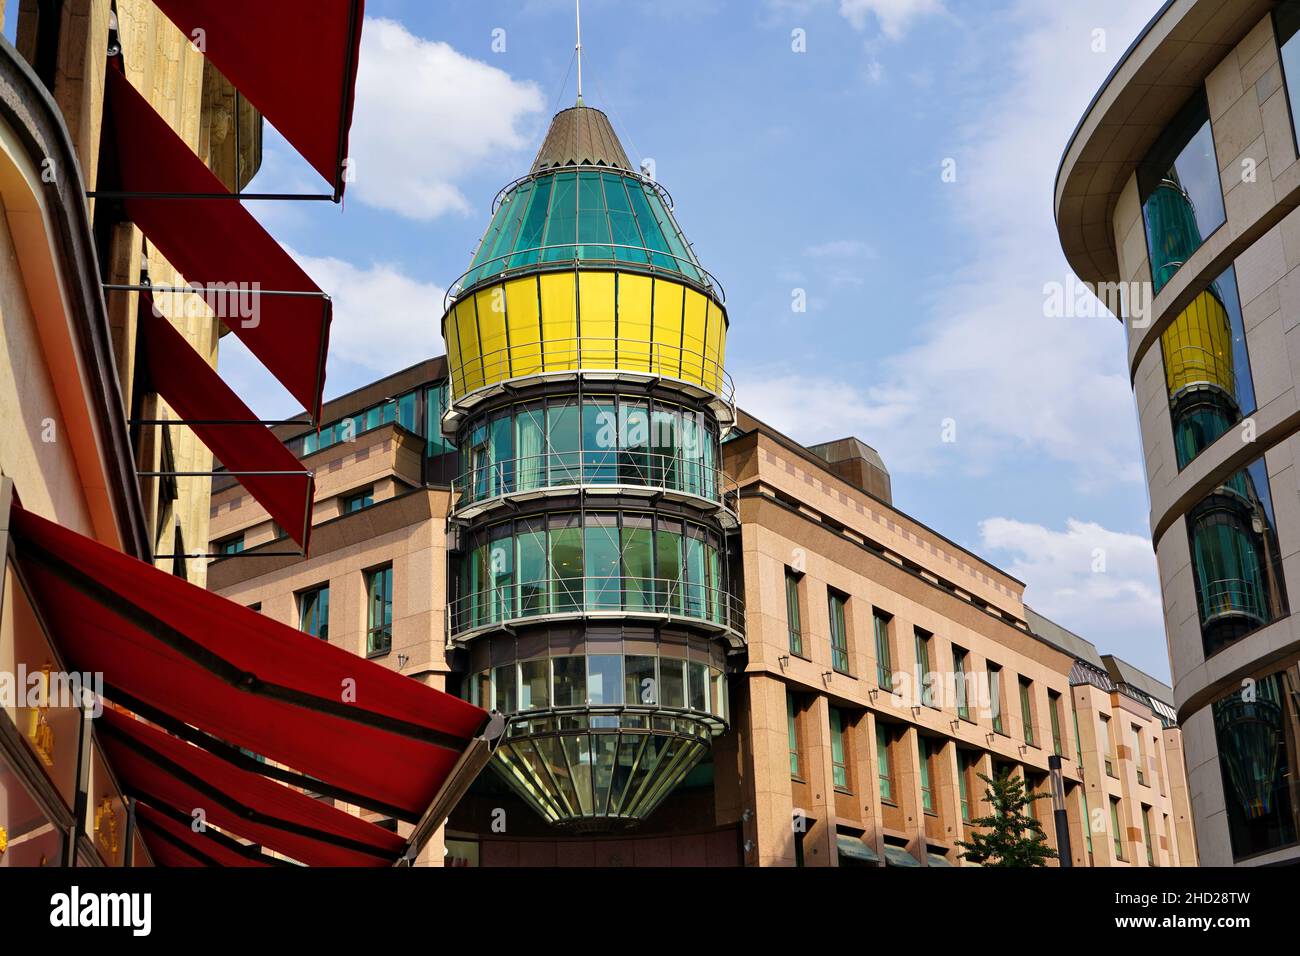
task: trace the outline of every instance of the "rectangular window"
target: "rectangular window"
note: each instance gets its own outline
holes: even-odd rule
[[[1019,680],[1019,692],[1023,731],[1026,744],[1035,747],[1034,716],[1032,704],[1032,682],[1022,676]]]
[[[1146,779],[1145,770],[1146,766],[1145,749],[1142,738],[1142,729],[1138,724],[1131,725],[1134,743],[1134,752],[1133,757],[1136,769],[1136,778],[1139,785],[1146,785]]]
[[[329,612],[329,602],[330,590],[328,585],[321,585],[300,593],[298,598],[300,617],[300,631],[323,640],[328,640]]]
[[[391,649],[392,636],[393,570],[391,564],[365,573],[368,605],[367,618],[367,654],[377,654],[387,652]]]
[[[373,492],[373,488],[368,488],[363,491],[358,492],[346,497],[343,503],[343,514],[351,514],[369,507],[374,504]]]
[[[551,658],[554,707],[584,706],[587,702],[586,667],[585,658],[581,656],[564,656]]]
[[[1061,711],[1062,703],[1061,694],[1048,690],[1049,713],[1053,743],[1053,753],[1059,756],[1063,754],[1063,747],[1061,725]]]
[[[1144,843],[1147,862],[1148,866],[1155,866],[1156,864],[1150,824],[1150,820],[1151,808],[1144,805],[1141,808]]]
[[[914,631],[915,652],[917,669],[917,685],[921,693],[921,701],[925,706],[934,707],[934,699],[933,678],[930,666],[930,659],[931,635],[926,631],[918,627]]]
[[[241,533],[240,535],[226,539],[218,543],[217,548],[218,555],[227,556],[241,553],[244,549],[244,535]]]
[[[829,621],[833,669],[846,675],[850,673],[846,619],[846,611],[847,597],[841,593],[828,589],[828,599]]]
[[[1001,690],[1001,669],[997,664],[987,663],[987,678],[991,720],[994,731],[1000,734],[1005,734],[1002,712],[1000,688]]]
[[[1199,88],[1163,132],[1138,166],[1137,177],[1149,251],[1154,291],[1157,295],[1181,266],[1226,220],[1223,193],[1205,92]]]
[[[1107,775],[1116,778],[1114,741],[1112,733],[1110,719],[1103,714],[1101,718],[1102,732],[1102,740],[1105,748],[1104,753],[1104,768]]]
[[[799,592],[800,576],[790,569],[785,568],[785,587],[789,645],[790,652],[798,656],[803,656],[803,645],[801,625]]]
[[[931,814],[936,813],[931,768],[931,745],[928,738],[918,736],[918,750],[922,804],[924,811]]]
[[[520,681],[520,709],[524,710],[545,708],[549,706],[550,695],[549,690],[550,664],[547,658],[536,659],[519,663]]]
[[[972,756],[966,751],[959,748],[957,752],[958,764],[958,773],[961,808],[961,821],[968,823],[972,820],[970,790],[970,784],[971,768],[974,762]]]
[[[1284,581],[1269,481],[1263,456],[1229,477],[1190,510],[1186,517],[1204,653],[1209,658],[1249,633],[1288,614]]]
[[[1300,29],[1300,4],[1293,2],[1285,2],[1274,6],[1274,27],[1286,89],[1294,137],[1296,107],[1300,104],[1300,41],[1295,38]]]
[[[881,798],[886,803],[893,803],[892,786],[892,778],[890,758],[890,742],[892,735],[888,725],[876,721],[876,741],[878,776]]]
[[[1110,800],[1110,812],[1114,854],[1117,860],[1125,861],[1123,833],[1120,824],[1121,816],[1120,799],[1112,796]]]
[[[786,692],[788,727],[788,742],[790,762],[790,773],[792,778],[800,778],[799,741],[797,723],[796,704],[792,693]]]
[[[832,707],[829,711],[829,717],[831,736],[831,750],[834,787],[848,791],[849,785],[849,778],[846,757],[845,732],[845,717],[840,709]]]
[[[888,691],[892,690],[892,657],[890,651],[890,638],[889,633],[891,617],[887,614],[878,610],[873,610],[873,621],[877,667],[877,682],[880,689]]]
[[[970,720],[969,705],[969,698],[967,684],[967,670],[968,654],[966,650],[955,645],[952,648],[954,668],[954,687],[957,713],[960,718],[966,720]]]

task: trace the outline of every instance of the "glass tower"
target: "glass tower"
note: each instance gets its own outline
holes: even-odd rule
[[[734,419],[732,385],[722,366],[728,322],[722,289],[699,263],[675,220],[669,193],[631,164],[603,112],[580,105],[557,114],[530,171],[498,194],[490,224],[467,271],[449,290],[441,327],[447,344],[451,393],[442,428],[462,454],[452,521],[447,642],[463,659],[465,697],[509,716],[508,731],[491,764],[517,794],[556,826],[614,830],[643,821],[707,754],[713,738],[728,728],[728,655],[743,648],[743,611],[736,596],[735,499],[720,469],[719,439]]]

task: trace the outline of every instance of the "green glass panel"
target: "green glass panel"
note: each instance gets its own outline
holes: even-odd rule
[[[544,235],[553,182],[552,177],[544,177],[536,180],[515,246],[515,254],[510,257],[509,268],[513,269],[538,263],[540,255],[539,251]]]
[[[578,241],[583,244],[578,251],[578,256],[583,259],[606,261],[613,260],[613,252],[608,244],[611,240],[610,226],[605,203],[605,196],[599,173],[583,172],[578,177]]]
[[[620,608],[620,562],[619,531],[612,516],[607,516],[608,523],[593,526],[590,522],[584,529],[585,605],[588,610],[607,610]]]
[[[643,264],[648,262],[648,255],[643,251],[644,243],[626,191],[624,177],[612,174],[601,174],[609,217],[612,241],[615,245],[614,254],[617,260]]]
[[[584,569],[583,544],[583,530],[575,527],[553,529],[549,532],[550,568],[552,578],[552,610],[560,612],[576,610],[580,605],[583,593],[582,580]]]
[[[576,256],[577,224],[577,205],[578,195],[576,175],[572,173],[556,175],[552,192],[550,213],[547,218],[546,233],[543,245],[547,247],[541,259],[545,262],[573,261]]]

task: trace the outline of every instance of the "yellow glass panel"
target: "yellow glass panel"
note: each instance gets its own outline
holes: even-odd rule
[[[714,305],[713,308],[717,310],[724,320],[718,330],[718,344],[715,393],[722,395],[724,386],[725,360],[727,337],[729,326],[726,320],[727,315],[726,310]]]
[[[716,393],[720,390],[721,350],[725,334],[725,311],[713,300],[709,298],[705,350],[705,359],[703,372],[704,384]]]
[[[651,317],[653,280],[649,276],[621,273],[618,278],[618,298],[619,368],[631,371],[650,372],[650,346],[652,326]]]
[[[1171,398],[1192,385],[1214,384],[1231,395],[1235,395],[1235,376],[1231,328],[1227,312],[1216,291],[1212,288],[1201,293],[1161,335],[1167,385]]]
[[[480,290],[474,295],[477,311],[479,336],[485,383],[502,381],[512,376],[506,329],[506,301],[503,285],[494,285]]]
[[[461,358],[454,310],[445,313],[442,322],[442,329],[448,357],[449,376],[452,394],[457,397],[465,392],[461,366]]]
[[[707,297],[692,289],[687,289],[685,293],[683,323],[681,369],[681,377],[689,381],[703,385],[707,384],[704,378],[704,356],[706,339]]]
[[[517,377],[541,372],[541,357],[539,311],[537,278],[533,275],[523,278],[510,280],[505,284],[507,321],[509,336],[512,374]]]
[[[682,313],[684,287],[676,283],[657,279],[654,283],[653,338],[654,345],[651,356],[651,370],[657,374],[681,378],[681,347]]]
[[[617,355],[615,319],[616,315],[615,276],[613,272],[584,272],[578,273],[582,360],[583,368],[615,368]]]
[[[455,307],[457,334],[460,345],[462,374],[465,391],[469,392],[484,385],[483,365],[477,330],[477,317],[473,297],[467,297],[458,301]]]
[[[546,371],[577,369],[578,363],[575,272],[546,273],[539,276],[543,342],[544,346],[543,365]]]

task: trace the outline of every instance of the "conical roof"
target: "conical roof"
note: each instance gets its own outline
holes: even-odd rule
[[[597,109],[584,106],[575,106],[560,112],[554,117],[544,141],[532,166],[532,172],[558,167],[590,165],[632,171],[634,170],[605,113]]]

